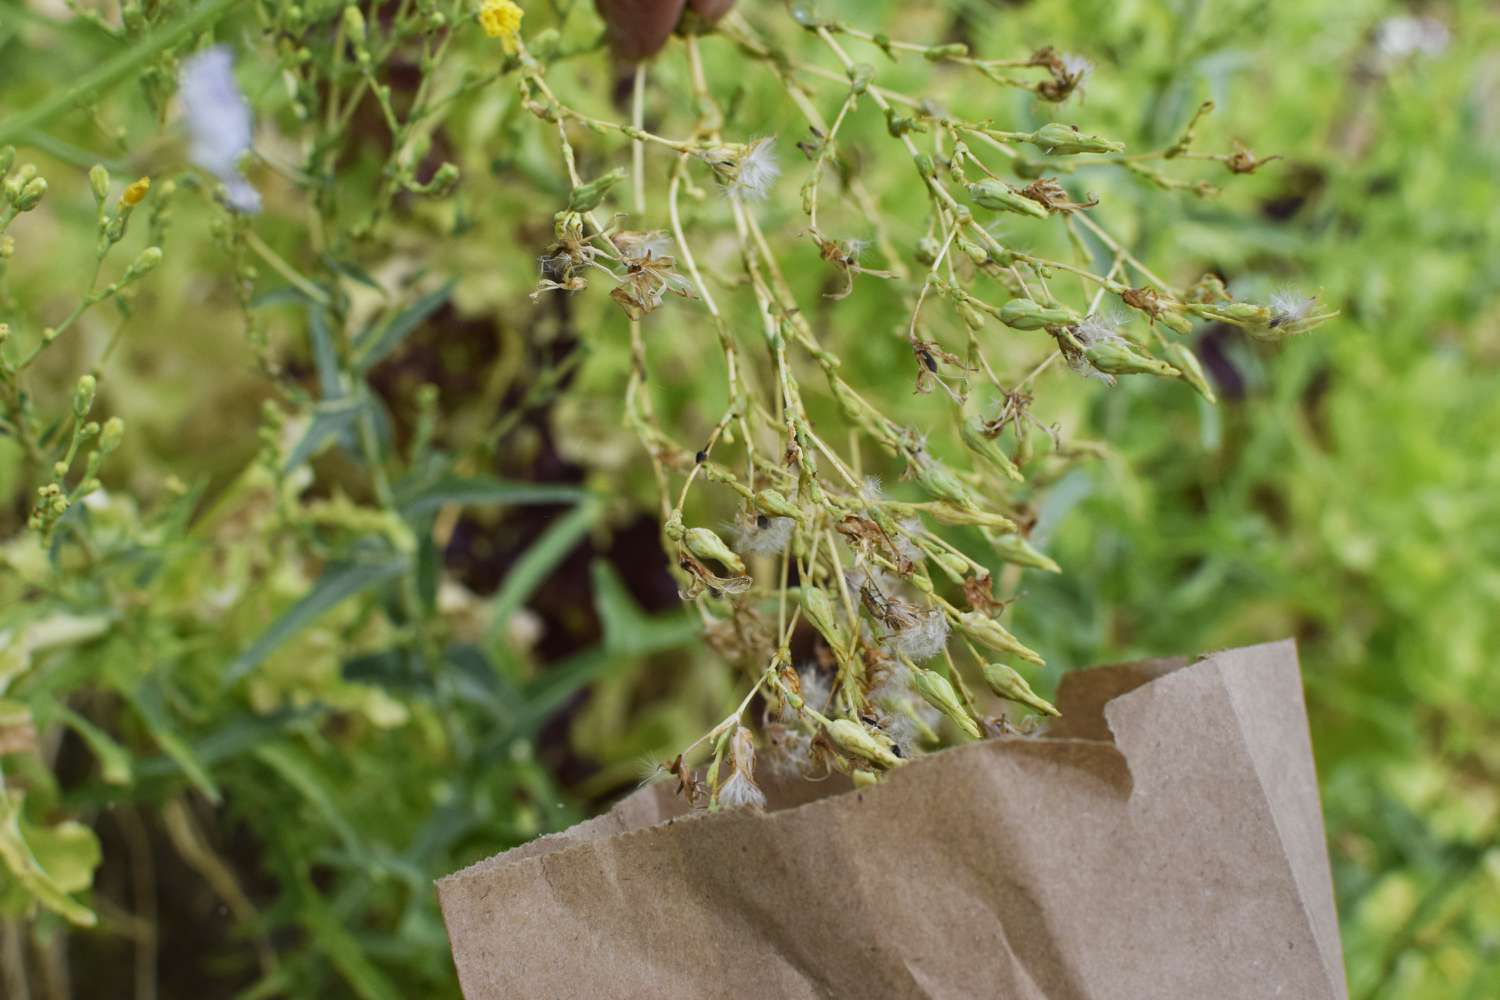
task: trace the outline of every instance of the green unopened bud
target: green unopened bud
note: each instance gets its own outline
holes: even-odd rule
[[[806,586],[801,588],[800,595],[803,612],[814,627],[823,637],[838,656],[842,656],[849,647],[849,635],[836,614],[834,603],[828,592],[819,587]]]
[[[48,185],[45,179],[40,177],[34,177],[24,185],[16,199],[16,205],[19,211],[25,212],[34,209],[40,202],[48,190]]]
[[[1054,155],[1069,155],[1083,153],[1111,153],[1123,151],[1125,144],[1081,132],[1076,127],[1060,123],[1050,123],[1036,130],[1027,137],[1026,141]]]
[[[923,699],[954,722],[962,731],[975,740],[981,737],[980,729],[961,703],[950,681],[942,675],[934,671],[918,667],[912,670],[913,685]]]
[[[82,418],[89,412],[94,402],[96,390],[96,378],[92,375],[86,374],[81,376],[77,384],[73,401],[73,411],[76,417]]]
[[[974,454],[999,473],[1016,482],[1024,481],[1023,475],[1001,446],[998,437],[986,433],[983,423],[977,416],[970,416],[960,421],[961,438],[966,447]]]
[[[1169,310],[1159,313],[1155,319],[1174,333],[1185,336],[1192,332],[1192,322],[1187,316],[1181,313]]]
[[[132,263],[127,270],[123,278],[123,283],[127,283],[138,279],[154,270],[161,262],[163,254],[159,247],[151,246],[143,250]]]
[[[366,24],[364,16],[357,5],[351,3],[342,10],[342,23],[346,35],[356,48],[363,47],[366,41]]]
[[[979,503],[972,491],[945,465],[937,461],[928,459],[915,462],[912,469],[913,477],[924,490],[935,499],[944,500],[962,507],[978,508]]]
[[[617,168],[592,181],[574,188],[570,194],[568,209],[574,212],[584,212],[591,211],[599,205],[609,190],[624,180],[628,174],[624,168]]]
[[[1049,716],[1060,716],[1059,711],[1049,702],[1034,693],[1027,681],[1014,669],[1004,663],[989,663],[984,665],[982,672],[988,686],[999,697],[1025,705]]]
[[[88,175],[91,189],[97,202],[102,205],[107,198],[110,184],[110,175],[106,167],[100,164],[95,164],[89,171]]]
[[[1179,372],[1179,376],[1210,403],[1216,403],[1216,396],[1196,355],[1184,344],[1174,342],[1166,345],[1165,352]]]
[[[832,742],[843,751],[885,768],[899,766],[903,761],[890,749],[893,745],[885,737],[874,734],[858,723],[841,717],[832,721],[825,727]]]
[[[1121,338],[1109,338],[1085,346],[1085,354],[1091,364],[1101,371],[1113,374],[1152,374],[1165,377],[1176,377],[1179,373],[1176,368],[1149,355],[1137,351]]]
[[[993,210],[1011,212],[1036,218],[1047,218],[1048,210],[1038,202],[1020,194],[1002,181],[988,179],[968,185],[967,190],[972,200],[982,207]]]
[[[427,187],[428,193],[437,196],[445,195],[453,189],[460,177],[460,170],[456,165],[450,162],[443,162],[432,177]]]
[[[801,520],[801,514],[800,510],[777,490],[767,488],[761,490],[756,494],[753,501],[756,508],[762,513],[773,516],[785,517]]]
[[[53,472],[54,478],[60,480],[65,477],[69,469],[69,463],[59,460],[53,464]]]
[[[1076,313],[1064,307],[1048,307],[1026,298],[1014,298],[1005,303],[1000,309],[1000,319],[1005,325],[1022,330],[1037,330],[1052,326],[1072,325],[1080,321]]]
[[[970,611],[959,614],[956,624],[968,637],[993,650],[1018,656],[1028,661],[1040,665],[1045,662],[1039,655],[1024,645],[1006,629],[992,618],[978,612]]]
[[[0,178],[8,173],[15,160],[16,151],[13,145],[6,145],[0,148]]]
[[[686,529],[683,541],[691,553],[699,558],[717,561],[735,575],[744,575],[747,569],[739,556],[735,554],[717,534],[708,528],[697,527]]]
[[[1057,563],[1035,548],[1019,533],[1001,534],[985,531],[986,538],[990,541],[993,550],[1004,561],[1018,565],[1041,569],[1048,572],[1057,573],[1062,572]]]
[[[918,241],[915,252],[915,256],[919,263],[930,266],[935,263],[941,251],[941,244],[935,239],[931,237],[925,237]]]
[[[109,419],[105,422],[100,432],[98,450],[102,454],[107,455],[114,451],[120,445],[125,429],[124,421],[117,416]]]

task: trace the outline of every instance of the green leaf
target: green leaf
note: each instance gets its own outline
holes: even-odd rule
[[[94,926],[98,919],[90,909],[70,897],[69,892],[80,890],[91,884],[93,871],[99,862],[100,854],[97,840],[88,828],[73,822],[66,822],[51,831],[32,829],[23,833],[21,818],[24,794],[0,789],[0,860],[20,885],[44,906],[79,926]]]
[[[170,722],[159,687],[155,681],[149,680],[132,690],[123,691],[124,696],[145,724],[153,739],[167,756],[176,762],[192,784],[213,803],[217,804],[221,797],[218,787],[191,747]]]
[[[595,606],[604,630],[604,646],[611,655],[625,657],[642,655],[683,645],[695,638],[699,629],[698,622],[685,612],[653,617],[645,615],[629,594],[614,568],[606,560],[598,559],[591,566]]]
[[[308,328],[312,354],[318,378],[321,397],[325,401],[336,400],[346,395],[339,372],[337,351],[326,308],[315,305],[308,309]]]
[[[451,280],[439,289],[421,298],[381,325],[373,325],[358,336],[353,346],[354,368],[359,374],[363,374],[390,355],[406,338],[444,304],[450,296],[454,284]]]
[[[260,745],[252,754],[273,771],[307,801],[331,828],[350,854],[362,857],[367,854],[357,832],[334,806],[335,794],[312,762],[296,748],[283,743]]]
[[[38,706],[38,721],[56,717],[76,732],[100,762],[103,781],[113,785],[127,785],[131,782],[132,768],[130,754],[107,733],[86,718],[65,705],[48,698]]]
[[[283,472],[289,472],[317,454],[336,437],[351,433],[358,421],[368,410],[368,401],[359,397],[343,397],[320,403],[314,409],[314,416],[305,433],[290,452],[283,467]]]
[[[601,503],[589,497],[549,526],[511,566],[500,588],[489,602],[487,612],[486,647],[497,647],[510,620],[541,583],[576,546],[593,525],[602,510]]]
[[[242,654],[226,666],[222,683],[226,687],[237,682],[258,666],[283,643],[294,634],[343,601],[394,578],[408,567],[407,559],[397,558],[379,562],[334,563],[328,566],[309,592],[285,612]]]
[[[298,895],[298,914],[317,945],[317,950],[330,961],[361,1000],[401,1000],[403,994],[366,956],[366,950],[348,930],[304,876],[302,890]]]
[[[449,503],[471,506],[494,505],[539,505],[577,502],[588,494],[583,490],[572,486],[508,482],[487,477],[466,477],[454,475],[445,475],[432,482],[398,491],[397,505],[403,516],[409,519],[434,511]]]

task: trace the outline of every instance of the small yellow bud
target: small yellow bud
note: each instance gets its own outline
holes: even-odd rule
[[[505,52],[510,55],[517,51],[521,21],[524,15],[523,9],[511,0],[484,0],[479,12],[479,22],[488,37],[499,39]]]
[[[150,190],[151,182],[150,177],[144,176],[129,185],[121,195],[121,204],[127,207],[133,207],[142,201]]]

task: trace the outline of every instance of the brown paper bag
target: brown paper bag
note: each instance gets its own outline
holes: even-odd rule
[[[1046,738],[997,738],[933,754],[896,770],[877,788],[826,795],[827,785],[801,784],[802,804],[773,801],[772,811],[688,815],[664,784],[642,789],[602,816],[474,865],[437,883],[462,989],[468,1000],[551,998],[887,997],[1208,1000],[1227,998],[1338,1000],[1347,996],[1318,795],[1294,645],[1290,641],[1213,654],[1187,666],[1179,659],[1100,668],[1066,676],[1058,700],[1063,716]]]

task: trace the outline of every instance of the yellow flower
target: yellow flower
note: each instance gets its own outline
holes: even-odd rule
[[[516,51],[519,39],[520,25],[524,12],[522,8],[512,0],[484,0],[479,12],[479,21],[486,34],[490,37],[500,39],[506,53],[511,54]]]
[[[126,188],[122,194],[121,201],[127,207],[135,206],[145,198],[150,188],[151,184],[149,177],[141,177]]]

